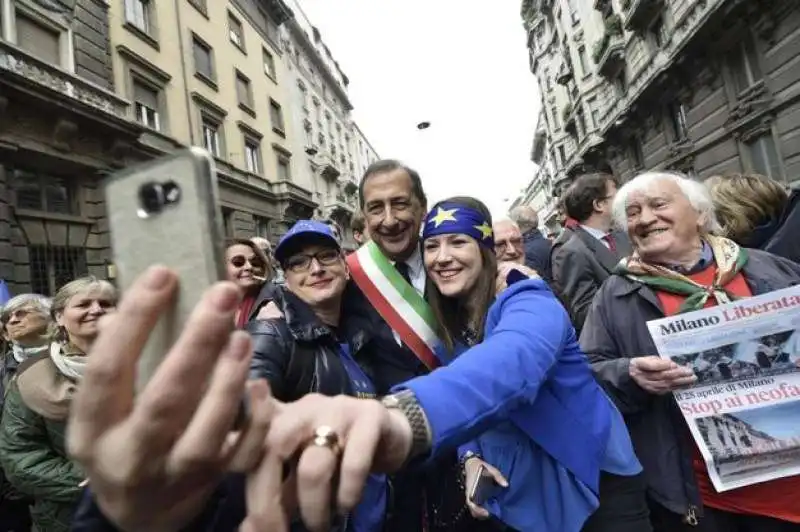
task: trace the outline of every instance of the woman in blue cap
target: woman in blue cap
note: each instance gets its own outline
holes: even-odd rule
[[[281,457],[300,456],[298,478],[334,478],[333,487],[298,483],[297,496],[304,518],[316,524],[328,520],[330,508],[318,501],[337,495],[340,505],[346,507],[357,502],[360,479],[369,470],[392,471],[458,446],[465,470],[468,501],[481,469],[494,480],[488,499],[468,502],[474,516],[494,519],[501,529],[529,532],[642,532],[650,530],[641,471],[621,416],[594,379],[566,312],[544,282],[538,279],[508,278],[512,285],[497,293],[492,221],[487,208],[475,198],[459,197],[439,202],[427,216],[423,231],[423,254],[428,277],[429,302],[439,323],[439,334],[449,354],[440,369],[399,386],[376,410],[375,403],[311,396],[289,405],[276,405],[280,413],[271,422],[267,444],[268,452]],[[298,439],[298,434],[318,434],[324,429],[326,441]],[[276,512],[266,504],[262,510],[250,508],[251,518],[257,523],[259,511]],[[274,500],[269,493],[253,493],[263,500]],[[258,474],[250,488],[258,491]],[[343,473],[328,476],[330,467]],[[327,457],[318,447],[330,449]],[[263,467],[260,475],[272,474]]]

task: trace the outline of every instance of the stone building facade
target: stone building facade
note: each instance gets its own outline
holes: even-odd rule
[[[548,141],[556,168],[554,188],[557,196],[577,174],[595,170],[610,170],[623,181],[646,169],[675,169],[701,179],[725,172],[758,172],[787,184],[800,183],[800,69],[797,64],[800,50],[800,3],[792,0],[522,0],[522,16],[528,36],[531,70],[539,80]]]
[[[287,0],[296,16],[281,28],[282,45],[290,78],[289,85],[295,147],[303,146],[295,165],[298,181],[312,190],[317,207],[315,214],[319,217],[334,220],[341,227],[345,248],[354,249],[355,245],[350,227],[350,218],[358,207],[357,194],[359,181],[367,164],[377,159],[377,155],[353,119],[351,113],[353,107],[348,94],[349,80],[325,43],[319,29],[313,25],[296,0]]]
[[[128,119],[129,101],[114,94],[113,85],[107,2],[103,0],[0,0],[0,277],[7,282],[12,293],[32,291],[50,295],[65,282],[88,272],[106,278],[108,274],[109,244],[102,195],[97,184],[107,172],[128,163],[143,127]]]
[[[223,216],[228,236],[264,236],[275,242],[296,219],[323,214],[338,202],[316,195],[318,177],[304,174],[308,164],[305,143],[295,144],[292,92],[297,81],[281,45],[281,26],[291,23],[296,13],[282,0],[181,0],[170,2],[143,0],[0,0],[0,278],[7,282],[12,293],[32,291],[51,296],[64,282],[87,273],[110,279],[114,274],[101,183],[103,177],[114,170],[192,145],[204,147],[215,156]],[[351,191],[361,161],[354,153],[357,139],[367,142],[348,119],[352,150],[342,172]],[[350,213],[356,204],[351,192],[342,204]]]

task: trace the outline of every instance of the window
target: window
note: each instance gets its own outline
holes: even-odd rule
[[[246,137],[244,141],[245,159],[245,165],[247,170],[252,173],[259,174],[261,173],[260,143],[252,139]]]
[[[243,27],[240,21],[235,17],[234,17],[230,12],[228,17],[229,33],[229,37],[230,41],[243,51],[245,50],[245,43],[244,38]]]
[[[663,16],[658,16],[653,22],[650,27],[649,30],[653,44],[659,49],[663,47],[666,41],[665,26]]]
[[[264,73],[274,80],[277,80],[275,61],[273,55],[265,48],[262,49]]]
[[[216,157],[221,157],[220,130],[220,123],[207,116],[202,116],[202,125],[203,145],[206,150]]]
[[[587,100],[587,105],[590,111],[590,115],[593,128],[599,128],[600,123],[599,112],[597,105],[597,98],[591,98]]]
[[[668,113],[673,136],[673,142],[680,142],[688,138],[688,132],[686,116],[686,109],[684,104],[680,102],[674,102],[668,106]]]
[[[33,18],[28,16],[19,10],[16,10],[15,22],[17,45],[21,48],[29,52],[33,55],[51,64],[57,65],[61,64],[61,32],[55,30],[37,21]]]
[[[291,176],[290,165],[289,161],[282,157],[278,157],[277,167],[278,181],[291,181]]]
[[[578,128],[578,132],[581,136],[585,135],[587,131],[585,117],[584,109],[581,107],[577,110],[576,115]]]
[[[270,98],[270,118],[272,125],[273,130],[279,133],[283,134],[285,131],[284,118],[283,120],[282,110],[281,106],[274,100]]]
[[[77,202],[74,189],[66,179],[49,176],[23,170],[14,170],[12,175],[11,188],[14,192],[16,200],[15,208],[59,214],[78,214]]]
[[[27,248],[29,252],[31,292],[50,297],[54,295],[58,289],[74,279],[87,275],[86,254],[85,248],[47,245],[31,245]]]
[[[578,55],[581,72],[583,76],[589,75],[590,71],[585,45],[578,48]]]
[[[124,0],[125,4],[125,21],[140,30],[146,34],[150,34],[152,29],[152,7],[151,0]]]
[[[560,124],[557,110],[555,106],[551,108],[551,110],[552,120],[555,131],[556,130],[560,129]]]
[[[269,238],[269,219],[257,216],[255,218],[255,236],[263,238]]]
[[[135,117],[136,121],[154,130],[160,130],[160,119],[158,109],[158,91],[153,89],[137,80],[133,80],[133,94]]]
[[[205,15],[207,15],[207,0],[189,0],[189,3]]]
[[[756,48],[752,38],[748,37],[741,40],[737,45],[735,49],[729,56],[728,61],[728,65],[733,77],[737,92],[741,92],[751,87],[764,77],[760,68]]]
[[[253,106],[253,98],[251,85],[249,79],[237,70],[236,73],[236,89],[239,106],[243,106],[252,112]]]
[[[563,165],[566,163],[566,159],[565,148],[563,145],[559,145],[561,146],[558,146],[558,152],[560,164]]]
[[[782,180],[781,162],[773,135],[770,131],[766,133],[749,140],[745,143],[748,149],[751,169],[755,172],[769,177],[776,180]]]
[[[193,52],[195,67],[195,72],[207,80],[211,81],[215,79],[215,75],[214,68],[212,50],[210,46],[203,41],[198,36],[193,36]]]
[[[629,142],[629,149],[632,160],[632,167],[635,169],[639,169],[644,168],[645,164],[645,160],[641,143],[638,138],[631,138]]]

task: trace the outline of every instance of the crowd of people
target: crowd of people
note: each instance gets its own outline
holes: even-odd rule
[[[52,300],[33,293],[14,296],[0,312],[6,348],[2,364],[2,418],[0,422],[0,531],[287,531],[386,532],[483,531],[558,532],[776,532],[800,530],[799,479],[793,476],[718,493],[671,393],[698,381],[695,369],[659,357],[645,322],[799,284],[800,241],[789,236],[800,221],[798,193],[757,175],[717,176],[702,184],[677,173],[647,172],[623,184],[603,172],[579,176],[562,195],[563,229],[552,238],[540,231],[537,213],[528,206],[514,208],[507,219],[495,220],[480,199],[455,196],[429,206],[419,174],[396,160],[373,163],[359,185],[360,209],[352,223],[359,250],[343,252],[340,227],[327,220],[299,220],[274,244],[259,238],[229,240],[225,254],[227,279],[209,290],[146,387],[134,398],[136,362],[154,324],[169,305],[180,280],[165,266],[153,266],[118,301],[114,285],[91,277],[63,285]],[[495,488],[484,501],[471,497],[484,476]]]

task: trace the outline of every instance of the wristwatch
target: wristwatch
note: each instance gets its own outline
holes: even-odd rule
[[[481,455],[473,451],[468,451],[461,457],[460,462],[460,463],[463,467],[470,458],[476,458],[480,459]]]
[[[429,422],[414,393],[410,390],[403,390],[403,391],[385,396],[382,400],[382,404],[389,409],[396,409],[400,411],[408,421],[412,431],[412,445],[405,463],[409,462],[420,456],[427,454],[430,450],[432,437]]]

